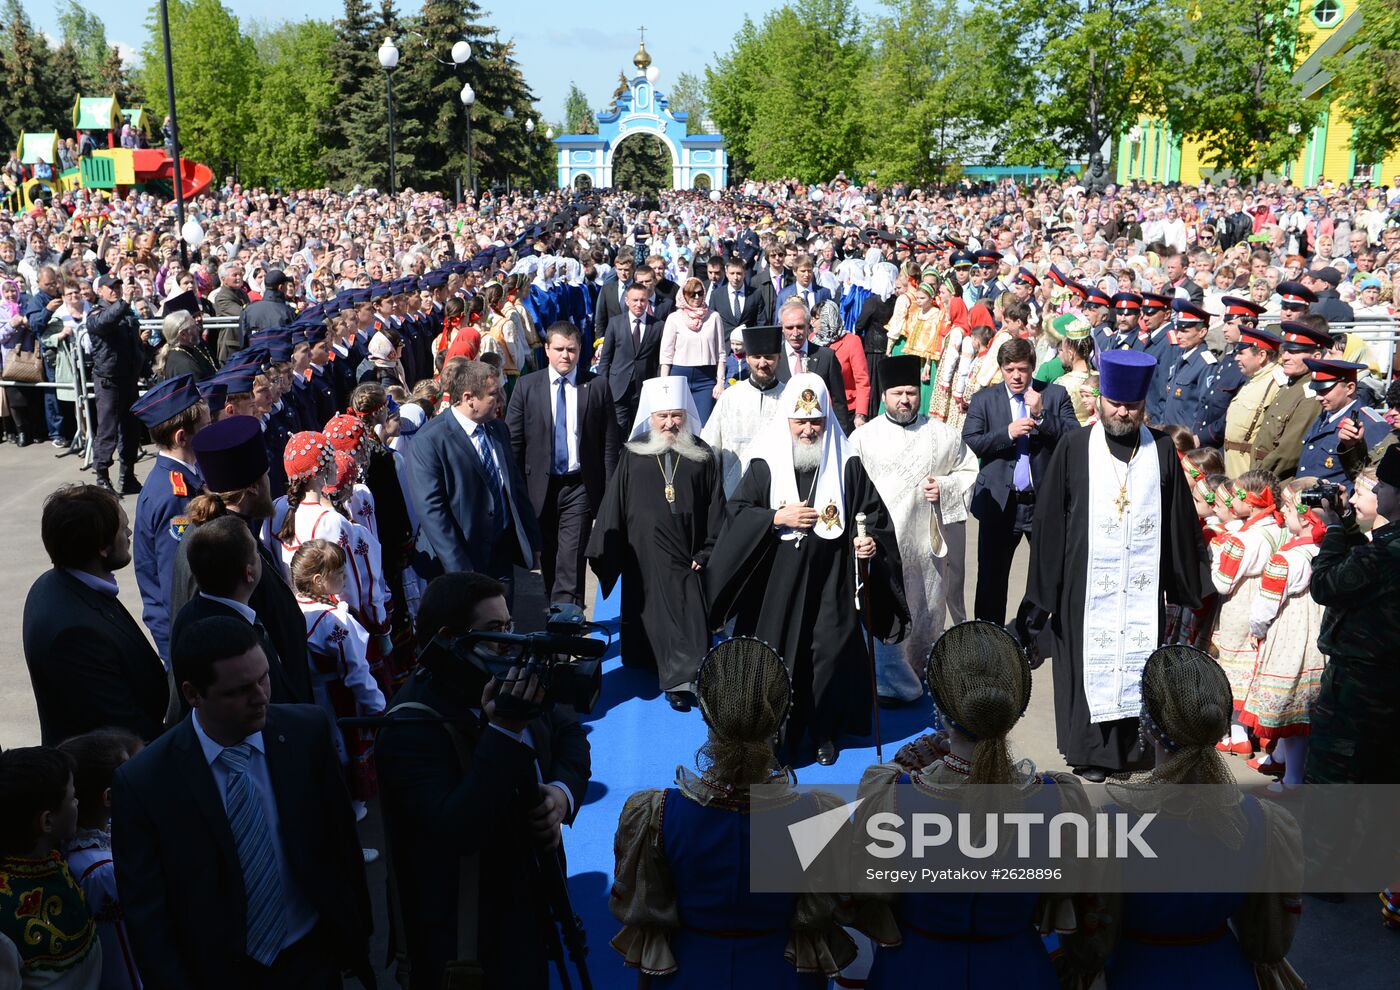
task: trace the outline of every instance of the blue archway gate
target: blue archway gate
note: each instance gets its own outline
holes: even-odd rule
[[[562,188],[577,188],[583,176],[594,186],[606,188],[613,185],[613,161],[618,147],[627,137],[646,133],[659,139],[670,155],[672,166],[672,189],[721,188],[727,186],[728,162],[724,139],[720,134],[686,135],[688,113],[670,111],[666,96],[654,88],[657,75],[643,41],[632,61],[636,71],[630,79],[624,77],[610,109],[596,115],[599,133],[595,135],[563,135],[556,137],[558,186]]]

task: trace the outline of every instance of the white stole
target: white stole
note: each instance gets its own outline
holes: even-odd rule
[[[1093,724],[1141,715],[1140,678],[1147,659],[1160,643],[1158,619],[1160,598],[1161,520],[1160,464],[1152,433],[1140,427],[1138,452],[1126,466],[1110,453],[1102,424],[1094,424],[1089,442],[1088,568],[1083,621],[1083,679]],[[1127,502],[1120,515],[1118,499],[1125,474]]]

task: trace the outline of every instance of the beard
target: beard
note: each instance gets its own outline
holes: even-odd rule
[[[885,411],[886,416],[897,425],[906,426],[914,422],[918,415],[918,407],[915,406],[906,412],[899,412],[887,405]]]
[[[807,443],[795,440],[792,447],[793,465],[795,470],[799,472],[818,470],[821,466],[823,449],[820,443]]]
[[[1136,414],[1126,419],[1117,417],[1110,417],[1105,415],[1103,405],[1099,402],[1097,410],[1100,420],[1106,433],[1115,437],[1122,437],[1136,434],[1140,428],[1142,420],[1140,414]]]
[[[640,456],[659,456],[666,453],[674,453],[680,457],[697,463],[706,461],[709,457],[709,451],[697,441],[694,435],[684,430],[674,435],[649,432],[644,436],[625,445],[627,450]]]

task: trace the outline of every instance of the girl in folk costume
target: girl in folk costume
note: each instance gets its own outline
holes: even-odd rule
[[[1012,637],[997,624],[973,620],[952,627],[932,646],[924,673],[935,707],[935,725],[946,730],[946,743],[935,737],[925,746],[901,751],[895,762],[869,767],[861,781],[857,826],[860,835],[875,815],[892,812],[966,817],[978,822],[991,809],[990,784],[1019,797],[1018,809],[1034,814],[1091,814],[1088,795],[1079,779],[1068,773],[1038,771],[1030,760],[1013,760],[1007,737],[1028,708],[1032,685],[1031,666]],[[1058,989],[1056,967],[1041,936],[1052,931],[1067,933],[1077,926],[1069,894],[1054,895],[1022,890],[1014,893],[923,893],[857,898],[853,924],[878,945],[866,987],[887,988],[929,985],[928,973],[941,974],[937,986],[970,990],[996,986]]]
[[[1238,500],[1240,509],[1248,508],[1243,501],[1244,494],[1229,477],[1222,473],[1207,475],[1205,480],[1215,495],[1214,505],[1221,527],[1227,535],[1237,532],[1243,524],[1244,520],[1235,507]]]
[[[527,277],[522,275],[507,276],[503,286],[504,293],[500,306],[500,312],[511,319],[516,326],[517,339],[524,340],[535,353],[537,366],[543,366],[542,343],[540,331],[528,309],[521,302],[522,292],[528,292],[529,284]]]
[[[294,552],[291,565],[292,582],[306,625],[308,653],[311,661],[314,699],[334,721],[340,718],[380,714],[386,706],[385,697],[371,673],[367,658],[369,635],[352,613],[344,594],[347,583],[348,556],[340,545],[324,539],[311,539]],[[377,794],[377,781],[373,759],[373,733],[367,730],[339,728],[332,736],[357,813]]]
[[[1163,641],[1169,644],[1183,644],[1202,649],[1208,646],[1219,602],[1218,596],[1213,592],[1204,595],[1200,608],[1184,608],[1174,605],[1167,605],[1167,626]],[[1197,517],[1200,523],[1205,546],[1212,547],[1227,535],[1215,514],[1216,496],[1201,474],[1190,486]]]
[[[1240,721],[1263,742],[1278,741],[1273,753],[1250,764],[1263,773],[1284,775],[1268,787],[1273,792],[1292,790],[1302,784],[1308,744],[1310,706],[1319,693],[1321,674],[1327,660],[1316,647],[1324,609],[1309,594],[1312,563],[1326,528],[1297,497],[1318,479],[1295,478],[1282,489],[1282,511],[1290,536],[1269,559],[1250,616],[1251,633],[1259,643],[1258,660],[1242,701]]]
[[[971,332],[971,315],[963,304],[959,309],[949,312],[949,322],[936,363],[937,373],[931,398],[927,410],[929,417],[949,422],[950,412],[956,407],[955,396],[961,398],[969,370],[977,351],[977,344]],[[986,310],[979,302],[978,307]]]
[[[1081,412],[1088,412],[1081,421],[1083,426],[1091,426],[1097,424],[1099,420],[1097,409],[1100,395],[1099,386],[1099,376],[1097,372],[1091,372],[1081,385],[1074,399],[1077,419]]]
[[[906,353],[907,341],[905,337],[910,312],[917,307],[917,289],[920,278],[920,270],[915,262],[907,262],[898,270],[893,311],[885,326],[889,344],[887,353],[894,355]]]
[[[334,450],[344,452],[352,456],[362,472],[369,459],[367,431],[362,419],[352,411],[335,415],[327,422],[324,431]],[[362,526],[377,539],[379,530],[376,508],[376,499],[368,486],[360,482],[357,474],[348,505],[349,516],[352,521]]]
[[[341,536],[337,542],[348,555],[347,590],[351,607],[370,636],[366,654],[370,670],[386,696],[392,695],[396,684],[402,681],[400,670],[392,662],[394,650],[390,622],[393,602],[390,585],[385,578],[380,544],[365,528],[344,517],[359,467],[350,455],[342,451],[335,451],[335,477],[322,487],[322,500],[344,521]]]
[[[500,355],[505,388],[509,394],[522,371],[525,353],[523,342],[516,339],[516,326],[513,321],[492,309],[502,297],[500,285],[494,283],[485,287],[480,295],[473,300],[468,311],[468,320],[485,326],[482,338],[482,354],[493,353]]]
[[[1057,353],[1064,372],[1054,380],[1054,384],[1060,385],[1071,395],[1076,395],[1093,370],[1094,343],[1091,337],[1091,329],[1085,321],[1075,320],[1067,323],[1064,333],[1064,339],[1060,341]],[[1081,426],[1086,425],[1088,417],[1081,404],[1076,410],[1076,416]]]
[[[1212,447],[1194,447],[1179,455],[1189,485],[1193,486],[1202,481],[1210,474],[1224,474],[1224,459],[1219,449]]]
[[[1279,480],[1269,471],[1254,468],[1237,479],[1237,500],[1249,508],[1250,514],[1238,529],[1212,550],[1212,579],[1216,590],[1222,597],[1219,617],[1211,642],[1211,651],[1227,674],[1237,710],[1248,689],[1258,657],[1257,641],[1251,630],[1250,620],[1266,566],[1286,537],[1279,505]],[[1219,744],[1219,749],[1248,757],[1253,755],[1253,746],[1243,725],[1237,720],[1232,725],[1230,735]]]
[[[466,305],[461,298],[454,296],[445,301],[443,329],[435,345],[435,359],[438,369],[448,360],[455,357],[463,357],[474,361],[480,353],[481,335],[479,326],[468,323],[464,320]]]
[[[1001,347],[1019,335],[1019,331],[1024,328],[1028,313],[1027,307],[1016,301],[1004,302],[1008,294],[1004,294],[997,302],[1002,314],[1002,323],[986,341],[982,341],[977,326],[973,327],[973,334],[979,341],[979,351],[970,366],[960,405],[964,415],[975,392],[992,385],[1001,383],[1002,378],[997,358]]]

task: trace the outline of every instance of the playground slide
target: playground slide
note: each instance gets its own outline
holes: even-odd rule
[[[137,183],[161,180],[167,183],[173,183],[174,166],[173,159],[168,156],[163,149],[139,149],[131,152],[132,160],[133,179]],[[182,174],[181,188],[184,198],[189,199],[202,194],[213,183],[213,172],[207,165],[181,158]]]

